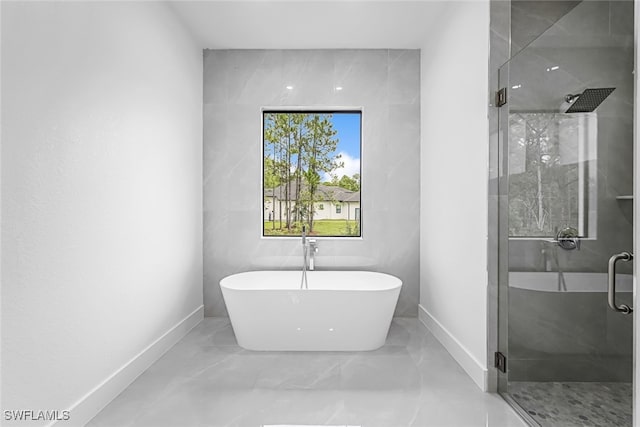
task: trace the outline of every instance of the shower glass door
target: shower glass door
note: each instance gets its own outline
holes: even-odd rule
[[[632,193],[633,178],[634,40],[633,1],[583,1],[500,69],[501,86],[507,89],[506,104],[500,110],[500,229],[499,346],[506,359],[506,373],[499,375],[499,391],[532,422],[544,426],[631,425],[632,399],[633,315],[615,311],[608,305],[608,263],[613,255],[633,251]],[[632,305],[632,264],[622,258],[617,264],[615,305]]]

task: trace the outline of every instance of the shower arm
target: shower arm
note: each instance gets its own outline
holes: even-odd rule
[[[581,94],[567,94],[564,99],[565,99],[565,102],[570,103],[574,102],[577,98],[579,98]]]

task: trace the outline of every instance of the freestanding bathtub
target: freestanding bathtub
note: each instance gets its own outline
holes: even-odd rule
[[[360,271],[307,271],[308,289],[300,289],[302,271],[256,271],[231,275],[221,280],[220,285],[235,335],[240,346],[248,350],[269,351],[365,351],[380,348],[385,342],[402,284],[401,280],[388,274]]]

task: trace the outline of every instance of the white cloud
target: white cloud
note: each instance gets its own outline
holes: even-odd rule
[[[338,153],[342,156],[340,160],[344,165],[331,173],[339,178],[340,178],[344,175],[351,177],[355,174],[360,174],[360,159],[352,157],[348,154],[343,152]],[[331,177],[328,173],[323,173],[322,177],[322,181],[331,181]]]

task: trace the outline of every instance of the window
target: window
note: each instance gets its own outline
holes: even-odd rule
[[[352,237],[361,237],[360,211],[361,207],[361,111],[285,111],[263,110],[263,236],[272,237],[289,236],[300,236],[304,225],[309,236]],[[337,206],[334,214],[331,209],[325,209],[325,204]]]
[[[509,119],[509,236],[523,238],[553,238],[559,230],[569,227],[575,228],[581,237],[596,237],[597,199],[597,116],[593,113],[511,113]]]

